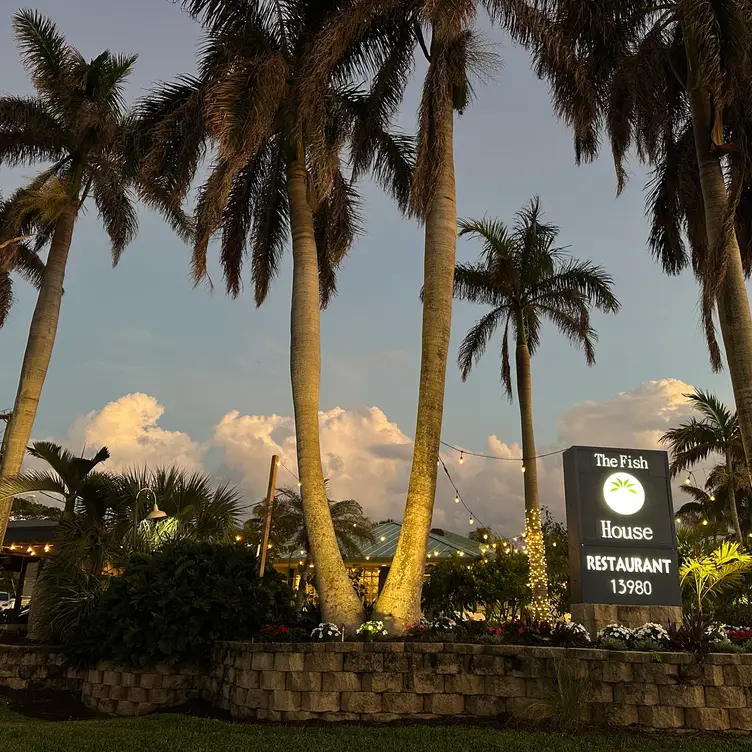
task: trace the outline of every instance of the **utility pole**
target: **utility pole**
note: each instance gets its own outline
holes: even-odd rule
[[[259,572],[259,576],[263,577],[265,569],[272,518],[274,499],[276,488],[276,484],[277,468],[279,464],[279,456],[273,455],[271,459],[266,505],[266,515],[263,538],[260,553]]]

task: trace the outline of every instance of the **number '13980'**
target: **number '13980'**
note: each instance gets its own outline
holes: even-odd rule
[[[623,595],[623,594],[638,595],[651,595],[652,591],[652,585],[650,581],[615,579],[610,580],[613,593]]]

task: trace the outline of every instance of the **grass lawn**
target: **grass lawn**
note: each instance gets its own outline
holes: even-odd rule
[[[611,733],[577,732],[571,734],[452,726],[376,727],[337,726],[331,727],[290,727],[244,724],[178,715],[157,715],[145,718],[54,722],[35,720],[10,712],[0,701],[0,749],[15,752],[234,752],[397,752],[576,752],[671,752],[680,748],[682,752],[752,752],[752,738],[686,734],[674,735],[651,733]]]

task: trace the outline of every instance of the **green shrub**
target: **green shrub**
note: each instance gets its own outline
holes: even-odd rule
[[[256,558],[248,548],[232,545],[198,544],[182,541],[170,545],[129,565],[121,575],[113,578],[109,588],[99,597],[91,614],[68,644],[78,663],[92,663],[102,659],[142,667],[162,663],[173,664],[180,661],[200,662],[208,659],[213,641],[226,639],[239,640],[249,638],[267,624],[284,623],[292,618],[292,592],[275,571],[268,572],[262,580],[256,576]]]

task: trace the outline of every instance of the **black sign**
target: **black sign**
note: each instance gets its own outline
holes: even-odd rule
[[[572,592],[572,602],[639,605],[681,605],[673,510],[666,452],[576,446],[564,452],[564,471]]]

